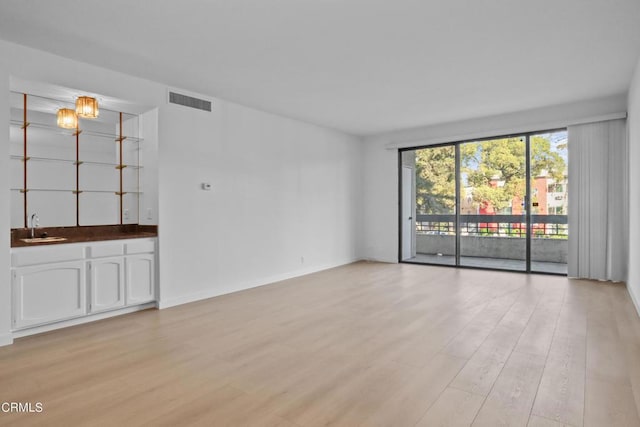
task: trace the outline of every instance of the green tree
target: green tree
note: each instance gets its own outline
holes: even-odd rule
[[[532,177],[539,176],[544,169],[548,174],[557,181],[563,181],[567,169],[567,165],[563,157],[557,152],[552,150],[550,140],[542,136],[533,136],[530,141],[531,147],[531,169]],[[556,147],[561,150],[567,150],[567,144],[561,144]]]
[[[524,183],[522,179],[525,175],[526,170],[525,157],[525,141],[519,138],[505,138],[507,139],[490,140],[461,145],[462,165],[462,171],[466,176],[468,185],[473,188],[473,200],[479,204],[490,204],[497,212],[508,207],[515,196],[522,196],[524,192]]]
[[[461,145],[462,159],[462,171],[467,175],[467,184],[473,187],[473,198],[476,203],[490,203],[496,211],[500,211],[510,206],[514,198],[524,198],[526,191],[526,146],[524,138],[502,138]],[[550,140],[543,136],[537,135],[530,138],[531,174],[533,178],[540,175],[545,171],[551,177],[558,181],[562,181],[566,168],[566,164],[562,156],[552,149]]]
[[[417,211],[432,214],[454,213],[455,204],[455,148],[452,146],[447,146],[418,150],[416,152],[416,195]]]
[[[466,179],[466,185],[473,187],[473,201],[478,204],[490,204],[498,212],[510,206],[515,197],[523,198],[526,192],[526,146],[524,138],[503,138],[499,139],[460,144],[461,172]],[[455,148],[450,146],[423,149],[416,151],[416,191],[418,210],[427,213],[453,213],[455,204]],[[530,137],[531,174],[534,178],[544,171],[557,181],[562,181],[566,169],[566,164],[562,156],[553,150],[549,139],[540,135]]]

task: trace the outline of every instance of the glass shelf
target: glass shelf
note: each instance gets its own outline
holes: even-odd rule
[[[88,165],[105,166],[112,167],[118,169],[121,167],[118,163],[94,162],[96,161],[84,161],[80,160],[80,164],[83,165]],[[122,168],[135,169],[140,169],[144,166],[140,166],[124,164],[123,163]]]
[[[29,106],[29,110],[35,110],[39,111],[48,110],[54,110],[61,107],[70,108],[75,108],[75,98],[68,97],[67,99],[53,98],[49,96],[30,94],[26,94],[30,101]],[[11,106],[13,108],[22,108],[22,96],[25,94],[21,91],[10,90],[10,94],[16,97]],[[108,108],[106,108],[102,104],[99,109],[101,119],[104,115],[102,114],[103,112],[112,113],[115,118],[121,111]],[[133,113],[122,112],[124,118],[129,119],[139,117]]]
[[[52,158],[36,157],[32,156],[28,156],[26,161],[43,161],[58,162],[74,164],[75,160],[66,159]],[[11,159],[19,160],[23,161],[24,160],[24,156],[18,155],[10,155]]]
[[[81,189],[80,192],[83,193],[109,193],[117,195],[120,195],[118,190],[112,191],[114,190],[85,190]],[[138,191],[123,191],[123,194],[142,194],[142,192]]]
[[[11,225],[21,226],[26,212],[20,212],[28,207],[29,211],[46,212],[44,216],[63,225],[80,223],[97,224],[125,223],[138,220],[139,195],[143,194],[140,184],[140,152],[143,139],[139,137],[141,121],[138,115],[102,109],[99,118],[87,120],[81,118],[77,129],[64,129],[57,126],[56,111],[62,107],[74,108],[73,101],[64,99],[58,100],[26,94],[12,92],[10,100],[10,146],[11,182],[10,186],[11,202]],[[25,156],[23,144],[27,144]]]
[[[76,190],[64,189],[54,189],[34,188],[29,188],[28,187],[27,192],[34,192],[32,191],[39,192],[73,192]],[[18,191],[23,192],[25,191],[21,188],[11,188],[11,191]]]
[[[76,135],[76,129],[65,129],[52,125],[28,121],[27,120],[28,125],[27,128],[33,128],[49,130],[61,135],[74,136]],[[88,130],[80,128],[80,136],[85,135],[107,138],[112,139],[115,141],[120,141],[121,137],[115,133],[97,132],[99,131]],[[138,137],[124,135],[122,138],[124,141],[143,142],[145,139]],[[10,124],[21,129],[24,127],[24,122],[20,120],[11,120]]]
[[[68,163],[74,165],[77,163],[79,163],[79,165],[90,165],[105,166],[112,167],[117,169],[121,166],[117,163],[112,163],[89,161],[85,161],[81,160],[78,162],[76,160],[66,159],[50,158],[29,156],[27,158],[28,161],[43,161]],[[144,166],[140,166],[124,164],[121,167],[131,169],[142,169]],[[24,156],[18,155],[10,155],[11,159],[20,160],[24,160]]]
[[[29,188],[26,192],[33,192],[31,191],[40,192],[71,192],[75,194],[76,190],[64,189],[53,189],[33,188]],[[80,190],[79,193],[111,193],[119,196],[119,190],[111,191],[113,190]],[[123,194],[143,194],[143,191],[123,191]],[[10,188],[10,191],[16,191],[23,192],[23,188]]]

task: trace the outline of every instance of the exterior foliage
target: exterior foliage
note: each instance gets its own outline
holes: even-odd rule
[[[526,144],[524,138],[504,138],[460,144],[460,155],[462,184],[470,189],[474,205],[482,209],[490,208],[497,213],[509,211],[515,201],[522,201],[526,193]],[[445,146],[416,150],[416,191],[418,211],[431,214],[453,213],[455,209],[455,146]],[[550,139],[540,135],[530,137],[531,171],[532,179],[544,173],[558,182],[562,181],[567,167],[565,160],[559,153],[553,150]],[[558,146],[559,150],[567,147]]]
[[[455,208],[455,150],[454,146],[448,146],[444,147],[437,147],[426,149],[416,151],[416,195],[417,211],[426,213],[437,214],[453,213]]]

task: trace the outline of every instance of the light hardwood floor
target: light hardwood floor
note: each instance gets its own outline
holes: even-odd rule
[[[14,345],[0,349],[0,401],[42,402],[45,410],[39,414],[0,414],[1,425],[94,426],[98,425],[309,426],[331,425],[346,426],[640,426],[640,320],[623,285],[598,282],[570,280],[562,277],[410,265],[379,264],[362,262],[287,281],[161,311],[151,310],[17,340]]]

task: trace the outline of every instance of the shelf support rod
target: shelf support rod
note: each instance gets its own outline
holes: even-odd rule
[[[123,115],[121,111],[119,114],[119,134],[118,138],[119,148],[119,181],[120,189],[119,193],[120,205],[120,224],[123,225],[123,194],[124,196],[123,187],[123,139],[124,141],[123,132]]]
[[[79,139],[81,131],[79,129],[79,123],[76,127],[76,132],[74,133],[76,142],[76,159],[75,163],[76,169],[76,188],[74,192],[76,201],[76,226],[79,226],[79,200],[81,192],[79,188],[79,176],[80,164],[83,162],[80,162],[79,149]]]
[[[28,161],[27,138],[27,129],[28,125],[27,118],[27,94],[23,92],[23,160],[23,200],[24,222],[24,227],[28,229],[28,214],[27,191],[27,165]]]

